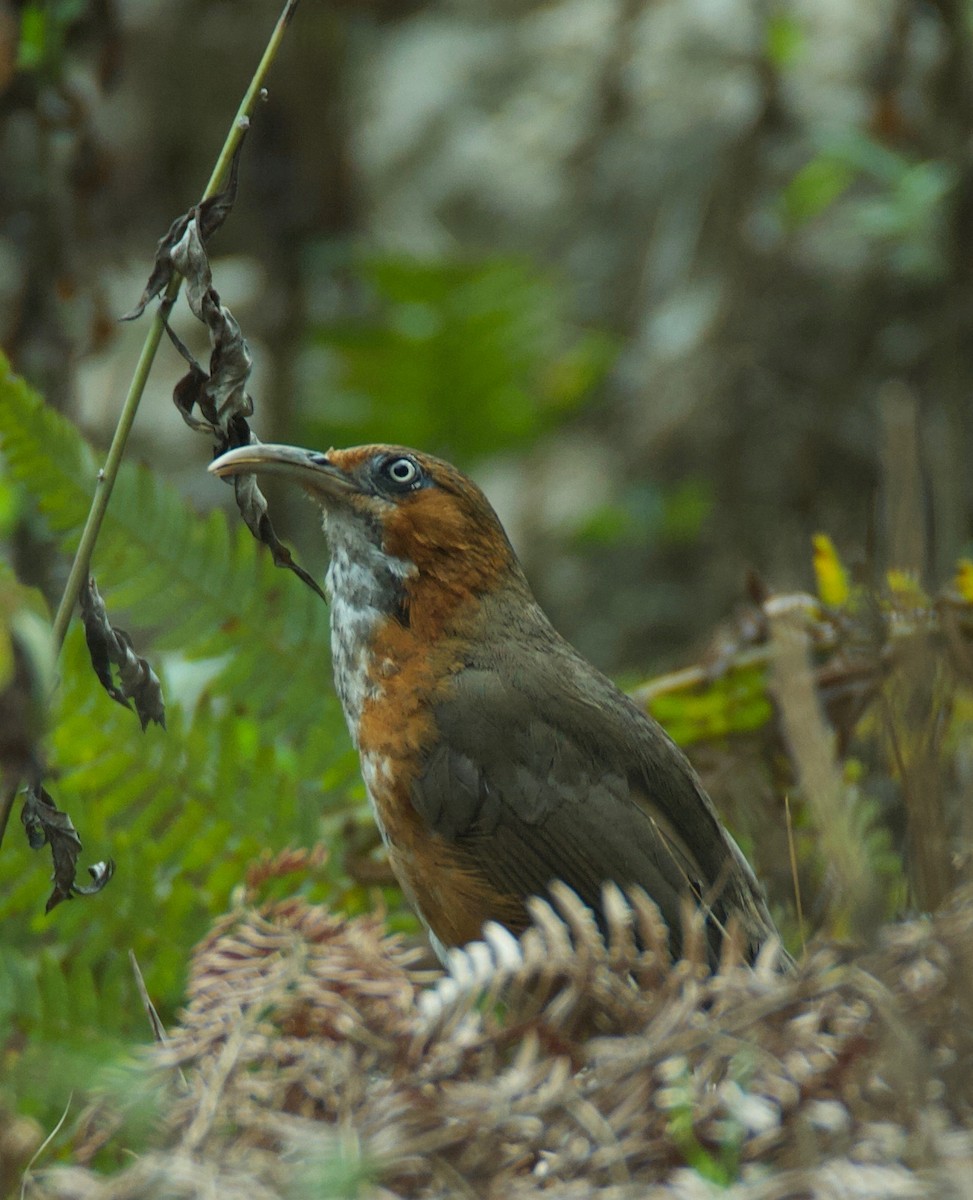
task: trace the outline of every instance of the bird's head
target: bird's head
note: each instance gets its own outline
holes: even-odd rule
[[[415,589],[430,586],[456,595],[487,592],[506,582],[522,583],[523,577],[501,523],[481,490],[468,477],[442,459],[400,446],[372,445],[320,452],[282,445],[258,443],[226,452],[210,464],[209,470],[220,477],[251,473],[283,477],[300,486],[324,511],[324,528],[334,554],[340,552],[362,563],[375,560],[375,553],[399,565],[415,579]]]

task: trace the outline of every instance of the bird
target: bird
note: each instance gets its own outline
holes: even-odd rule
[[[330,555],[324,586],[330,605],[331,655],[336,690],[358,755],[367,795],[394,874],[439,957],[480,938],[486,921],[497,922],[518,936],[529,925],[529,898],[548,897],[555,880],[567,885],[601,920],[605,885],[644,888],[667,922],[673,958],[680,954],[687,900],[704,913],[709,957],[714,963],[732,917],[750,961],[777,933],[758,881],[686,757],[660,726],[561,636],[537,603],[507,534],[484,493],[467,475],[440,458],[405,447],[381,444],[317,451],[255,441],[214,458],[208,470],[222,478],[248,473],[280,477],[298,485],[320,507]]]

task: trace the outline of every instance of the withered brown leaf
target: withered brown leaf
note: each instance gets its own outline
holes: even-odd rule
[[[93,668],[108,695],[121,705],[131,709],[133,702],[143,730],[151,720],[165,728],[165,710],[160,681],[146,660],[136,655],[130,634],[110,623],[104,603],[93,577],[89,577],[79,595],[83,626]],[[119,678],[116,684],[114,667]]]
[[[102,890],[113,876],[115,868],[113,860],[98,863],[88,868],[93,882],[89,885],[77,885],[75,881],[78,861],[82,848],[82,842],[68,814],[59,809],[47,791],[39,784],[27,790],[21,817],[31,849],[38,849],[50,844],[54,869],[53,876],[54,888],[45,906],[45,912],[49,912],[60,903],[77,895],[93,895]]]

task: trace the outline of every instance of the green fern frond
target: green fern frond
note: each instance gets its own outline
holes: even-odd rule
[[[168,698],[169,733],[151,726],[144,734],[132,714],[105,697],[90,670],[80,624],[70,630],[61,659],[46,749],[58,805],[73,816],[84,843],[81,867],[110,855],[118,865],[109,890],[90,901],[63,904],[51,918],[42,915],[50,865],[17,836],[16,815],[4,844],[0,915],[8,950],[0,965],[18,984],[16,1003],[0,1006],[0,1042],[11,1025],[39,1039],[141,1036],[146,1024],[126,954],[134,949],[154,1000],[165,1018],[171,1017],[182,991],[186,950],[230,904],[250,862],[262,852],[319,840],[321,813],[345,808],[354,766],[338,703],[329,686],[327,609],[306,587],[272,566],[269,556],[242,527],[232,532],[222,513],[201,518],[176,492],[143,469],[125,467],[120,474],[96,552],[95,571],[113,617],[137,633],[140,651],[169,648],[212,669],[201,698],[189,709],[177,696]],[[10,476],[32,495],[64,551],[72,550],[88,511],[97,458],[71,424],[52,411],[0,361],[0,442]],[[346,886],[337,852],[316,894],[322,899]],[[76,1018],[82,994],[89,1009]],[[165,655],[158,667],[165,683]]]
[[[143,734],[128,711],[108,703],[91,681],[81,630],[73,629],[66,644],[49,754],[59,806],[73,815],[86,845],[81,865],[111,854],[118,866],[109,890],[95,900],[62,905],[55,920],[41,915],[49,887],[47,864],[18,837],[8,836],[3,848],[4,887],[0,892],[0,917],[8,943],[54,953],[68,982],[79,969],[90,972],[97,997],[112,991],[122,1002],[116,1011],[101,1010],[101,1027],[117,1034],[140,1032],[143,1018],[127,961],[127,949],[135,950],[153,996],[163,1013],[171,1013],[181,992],[186,950],[232,902],[233,891],[243,882],[246,866],[264,850],[315,842],[323,798],[301,755],[265,731],[262,724],[221,704],[201,702],[190,716],[177,701],[170,706],[169,733],[152,726]],[[21,1013],[30,1026],[45,1029],[57,1019],[42,1001],[56,992],[56,981],[45,979],[40,1010]]]
[[[210,690],[227,696],[276,731],[299,737],[317,729],[341,729],[337,702],[329,687],[328,620],[325,605],[298,581],[279,572],[242,526],[232,533],[222,512],[201,517],[173,490],[146,469],[122,465],[95,555],[94,569],[110,612],[117,617],[125,610],[137,628],[150,630],[156,647],[175,649],[188,658],[222,660]],[[0,399],[4,411],[0,443],[12,475],[33,496],[64,551],[73,551],[89,508],[97,471],[95,455],[73,426],[53,411],[11,371],[0,355]],[[324,753],[319,764],[322,771],[331,755]]]

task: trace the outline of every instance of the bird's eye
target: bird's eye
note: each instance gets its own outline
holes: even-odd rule
[[[397,489],[405,490],[417,487],[421,481],[422,477],[419,465],[411,458],[402,456],[388,459],[382,465],[381,470],[386,479]]]

